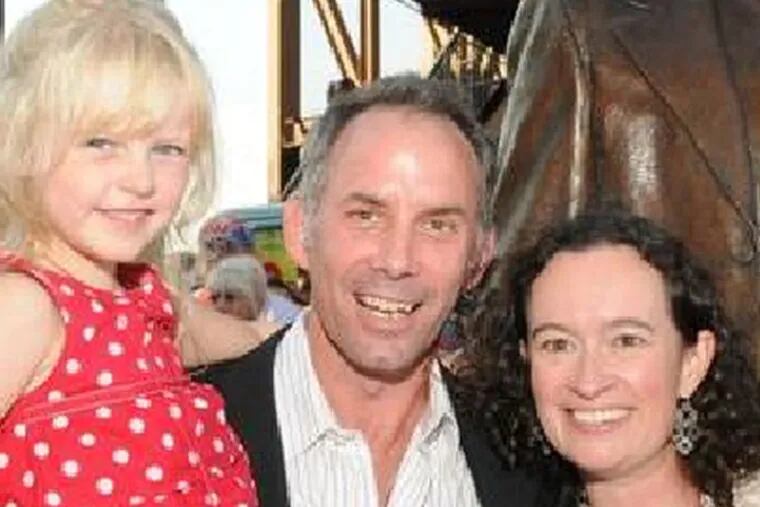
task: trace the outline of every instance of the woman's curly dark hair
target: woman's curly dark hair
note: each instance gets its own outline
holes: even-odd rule
[[[700,437],[694,450],[685,460],[695,486],[713,498],[717,507],[733,507],[733,483],[760,468],[760,389],[750,340],[732,327],[722,309],[715,286],[706,270],[699,266],[682,243],[649,220],[617,211],[586,214],[551,228],[544,232],[533,247],[514,258],[507,286],[499,288],[503,293],[486,294],[483,313],[474,326],[474,336],[469,345],[467,366],[460,376],[461,384],[456,400],[470,416],[484,426],[508,466],[539,470],[548,481],[564,485],[561,502],[573,503],[584,488],[578,471],[542,440],[529,382],[529,365],[520,352],[520,345],[527,337],[526,307],[533,283],[556,253],[568,251],[582,251],[604,244],[629,246],[662,275],[667,288],[674,322],[686,344],[695,344],[699,330],[710,330],[716,335],[716,353],[707,375],[691,398],[692,404],[699,412]]]

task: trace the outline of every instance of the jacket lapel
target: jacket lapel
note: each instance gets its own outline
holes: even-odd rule
[[[541,505],[538,500],[537,481],[530,479],[522,472],[508,470],[489,444],[483,431],[474,424],[471,419],[457,410],[456,414],[461,446],[475,486],[476,491],[481,507],[532,507]],[[452,401],[456,397],[455,389],[456,378],[448,371],[442,368],[442,375]],[[456,408],[459,403],[453,403]]]

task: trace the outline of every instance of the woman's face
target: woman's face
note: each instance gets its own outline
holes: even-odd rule
[[[690,395],[703,375],[694,347],[685,347],[672,319],[666,286],[661,274],[641,258],[633,248],[620,245],[601,245],[578,252],[562,252],[554,256],[533,283],[527,315],[529,332],[526,351],[531,364],[532,388],[538,414],[547,437],[558,452],[576,464],[587,478],[607,478],[634,473],[643,467],[651,467],[674,451],[670,439],[677,398]]]

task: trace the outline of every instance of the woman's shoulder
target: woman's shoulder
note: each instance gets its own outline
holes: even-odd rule
[[[756,507],[760,506],[760,470],[753,473],[737,482],[734,489],[735,505],[737,507]]]

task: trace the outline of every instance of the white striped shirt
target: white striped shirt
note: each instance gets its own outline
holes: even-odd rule
[[[288,331],[277,349],[274,368],[275,399],[278,423],[281,432],[288,492],[291,507],[380,507],[369,445],[359,431],[341,428],[322,391],[312,365],[305,325],[305,312]],[[447,389],[442,379],[439,365],[435,363],[431,373],[429,406],[414,431],[397,473],[386,507],[462,507],[479,506],[472,478],[459,443],[459,431]]]

